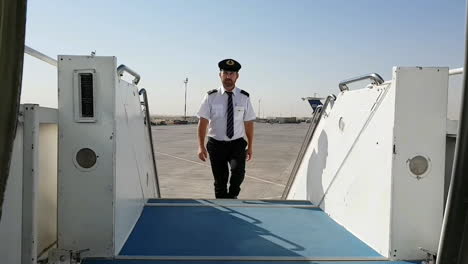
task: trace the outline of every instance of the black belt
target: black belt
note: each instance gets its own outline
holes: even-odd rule
[[[242,137],[239,138],[234,140],[227,141],[223,141],[217,140],[211,137],[208,137],[208,141],[211,141],[215,143],[223,144],[227,144],[234,143],[244,140],[244,138]]]

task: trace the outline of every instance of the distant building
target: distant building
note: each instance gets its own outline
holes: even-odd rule
[[[268,123],[269,120],[265,118],[258,118],[258,116],[255,120],[255,122],[262,123]]]
[[[276,117],[276,122],[281,124],[284,123],[297,123],[297,121],[296,117]]]
[[[181,120],[175,119],[174,121],[173,119],[173,124],[188,124],[188,121],[186,120]]]

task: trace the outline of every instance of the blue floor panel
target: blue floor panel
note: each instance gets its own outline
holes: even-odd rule
[[[239,256],[247,257],[256,256],[289,257],[380,257],[380,255],[331,219],[321,210],[314,208],[300,208],[286,207],[280,208],[258,207],[204,207],[187,205],[174,207],[168,206],[157,207],[149,206],[145,207],[135,227],[122,249],[119,255],[148,256]],[[126,261],[117,263],[143,263]],[[169,263],[160,261],[155,263]],[[192,262],[196,263],[209,263],[207,262]]]
[[[92,260],[88,259],[81,263],[86,264],[177,264],[181,263],[188,264],[273,264],[336,264],[411,264],[420,263],[422,262],[392,261],[338,261],[340,262],[334,261],[278,261],[217,261],[177,261],[169,260],[171,261],[163,260],[114,260],[96,259]]]
[[[220,205],[297,205],[301,206],[303,205],[308,206],[312,206],[312,203],[308,201],[283,200],[251,200],[229,199],[219,199],[215,200],[211,199],[149,199],[147,203],[162,204],[203,204],[210,203]]]

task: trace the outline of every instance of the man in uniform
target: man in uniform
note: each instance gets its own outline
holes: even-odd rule
[[[236,82],[239,76],[238,70],[242,67],[238,62],[232,59],[226,59],[219,62],[218,66],[220,70],[219,76],[223,85],[220,88],[209,91],[203,99],[198,115],[199,119],[198,130],[198,141],[199,145],[198,156],[202,161],[206,160],[209,154],[214,181],[215,194],[216,198],[229,198],[236,199],[240,191],[240,186],[244,179],[245,171],[245,162],[251,160],[253,156],[253,146],[254,126],[253,121],[256,117],[247,92],[236,87]],[[208,141],[205,148],[205,139],[207,127],[208,129]],[[229,190],[227,187],[229,176],[229,167],[231,172]],[[247,136],[247,141],[243,138]]]

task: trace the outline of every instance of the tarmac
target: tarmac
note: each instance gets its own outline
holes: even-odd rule
[[[185,198],[214,199],[213,178],[209,161],[203,162],[197,156],[198,145],[197,140],[197,125],[178,125],[156,126],[152,127],[156,154],[156,160],[162,198]],[[296,124],[277,124],[255,123],[254,150],[253,159],[247,163],[245,179],[241,187],[241,192],[237,198],[241,199],[280,199],[297,157],[307,131],[309,124],[304,123]]]

